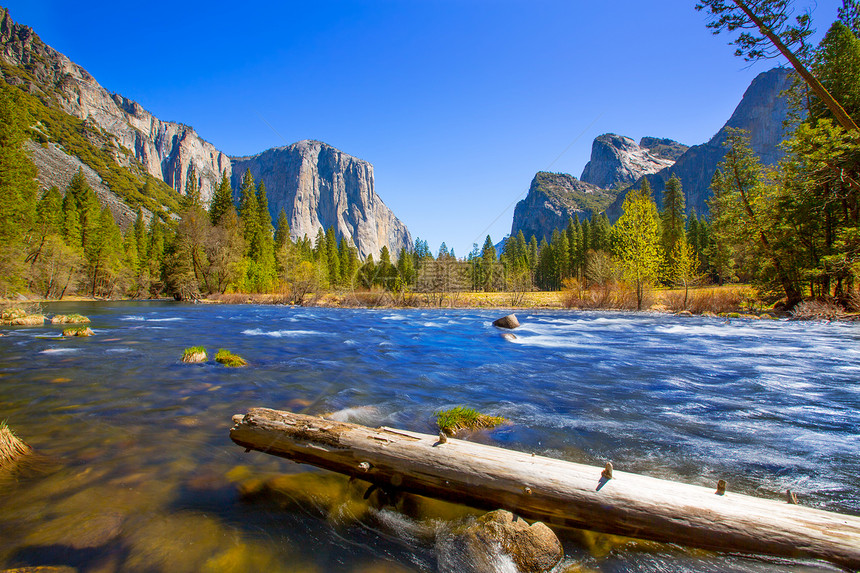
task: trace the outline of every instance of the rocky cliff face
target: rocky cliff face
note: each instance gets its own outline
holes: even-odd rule
[[[545,172],[538,172],[532,180],[528,195],[516,205],[514,215],[511,236],[516,236],[521,230],[526,240],[530,240],[531,236],[549,241],[553,230],[566,228],[569,219],[577,216],[581,219],[590,217],[592,213],[602,211],[614,198],[613,192],[602,189],[594,185],[580,181],[571,175]]]
[[[746,91],[741,101],[728,121],[712,139],[706,143],[689,148],[672,166],[647,176],[658,206],[662,206],[662,193],[669,178],[674,174],[680,178],[685,195],[687,212],[694,208],[700,214],[708,212],[706,201],[712,196],[709,188],[711,179],[720,161],[724,158],[726,150],[723,144],[727,140],[727,128],[747,129],[750,133],[751,146],[764,164],[775,165],[783,155],[779,145],[785,135],[783,124],[789,114],[788,103],[782,93],[792,85],[791,72],[780,67],[757,75]],[[627,193],[621,193],[607,210],[610,220],[614,221],[621,215],[623,200]],[[640,179],[634,187],[641,185]]]
[[[254,156],[232,158],[232,184],[237,200],[242,178],[248,169],[256,182],[263,181],[266,186],[270,211],[274,222],[283,208],[289,222],[292,236],[297,239],[306,235],[313,240],[319,229],[334,228],[338,236],[351,238],[362,259],[372,254],[377,259],[382,246],[387,246],[394,259],[402,248],[412,249],[412,240],[409,231],[394,215],[375,192],[373,166],[367,162],[348,155],[324,143],[316,141],[302,141],[289,146],[271,149]]]
[[[0,56],[4,63],[25,70],[27,79],[3,72],[4,79],[11,84],[28,83],[27,89],[32,93],[40,93],[53,98],[65,112],[81,119],[87,119],[115,139],[118,147],[130,150],[133,156],[150,174],[163,180],[181,193],[185,191],[192,168],[196,170],[203,199],[208,200],[220,180],[222,172],[226,169],[229,176],[231,164],[228,157],[197,135],[193,128],[178,123],[161,121],[134,102],[117,94],[110,94],[85,70],[57,51],[43,43],[31,28],[13,22],[7,10],[0,7]],[[122,154],[117,154],[116,160],[121,163],[129,159]]]
[[[584,182],[606,189],[616,186],[624,187],[634,182],[644,175],[654,173],[672,165],[674,160],[660,157],[649,152],[647,148],[641,147],[630,138],[613,134],[606,134],[596,137],[592,146],[591,160],[586,164],[580,179]]]
[[[667,138],[643,137],[640,141],[639,146],[645,149],[653,156],[661,159],[670,160],[674,163],[690,147],[688,146]]]

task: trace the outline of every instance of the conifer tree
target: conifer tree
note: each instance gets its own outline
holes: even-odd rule
[[[413,263],[413,259],[405,247],[403,247],[400,252],[396,265],[399,279],[402,281],[403,286],[408,286],[414,284],[415,280],[415,271]]]
[[[255,242],[260,232],[259,207],[254,179],[249,169],[247,169],[242,181],[240,192],[240,198],[239,215],[241,219],[243,227],[243,235],[249,251],[256,246]]]
[[[63,219],[62,234],[68,244],[76,249],[80,249],[82,245],[82,239],[81,218],[75,198],[72,193],[67,192],[63,199],[63,204],[62,208],[64,217]]]
[[[325,234],[325,251],[329,281],[330,285],[334,286],[340,283],[341,279],[340,259],[338,249],[338,243],[335,231],[333,227],[329,227]]]
[[[188,211],[192,209],[202,209],[202,203],[200,194],[197,174],[193,166],[187,179],[186,186],[186,191],[180,202],[180,211]]]
[[[396,267],[391,263],[390,253],[387,246],[384,244],[380,252],[380,261],[377,267],[377,275],[376,284],[388,290],[393,288],[396,275]]]
[[[223,216],[230,211],[235,211],[235,206],[233,200],[233,194],[231,185],[225,169],[222,174],[222,177],[219,186],[215,192],[212,199],[209,212],[210,216],[210,220],[213,225],[217,225]]]
[[[51,186],[43,195],[38,202],[36,211],[38,219],[45,228],[45,233],[61,234],[63,225],[63,210],[62,212],[63,197],[59,190],[56,186]]]
[[[290,239],[290,226],[285,211],[281,209],[278,219],[274,240],[274,244],[276,251],[285,248]]]
[[[259,275],[256,280],[256,287],[259,292],[265,292],[271,290],[275,283],[277,277],[274,248],[273,227],[268,205],[268,201],[264,182],[260,180],[257,190],[258,218],[259,231],[256,240],[256,259],[259,269]]]

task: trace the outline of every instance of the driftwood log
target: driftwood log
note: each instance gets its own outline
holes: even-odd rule
[[[373,428],[281,411],[259,408],[234,417],[230,438],[241,446],[356,477],[381,487],[438,498],[486,509],[506,509],[523,517],[548,523],[714,550],[819,558],[853,570],[860,569],[860,518],[732,492],[722,483],[724,494],[708,488],[678,483],[620,471],[609,465],[599,468],[461,440],[386,428]]]

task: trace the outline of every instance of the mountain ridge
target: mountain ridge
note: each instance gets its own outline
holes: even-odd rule
[[[530,230],[539,239],[549,237],[555,228],[565,228],[568,216],[592,217],[604,210],[613,223],[621,215],[623,202],[629,189],[640,187],[644,179],[649,180],[656,203],[661,206],[666,182],[675,174],[681,179],[688,213],[694,208],[699,214],[707,213],[707,200],[710,196],[710,180],[726,151],[723,146],[728,128],[748,129],[751,133],[751,147],[765,164],[774,164],[783,156],[779,145],[784,134],[784,123],[789,116],[788,102],[783,93],[791,86],[792,72],[784,68],[774,68],[755,77],[730,117],[719,131],[705,143],[688,147],[673,140],[644,137],[638,146],[630,138],[613,134],[604,134],[594,139],[591,159],[583,171],[583,179],[607,182],[616,188],[582,187],[590,184],[571,175],[557,174],[563,180],[568,182],[566,193],[547,194],[542,186],[549,181],[539,172],[532,181],[527,195],[515,208],[511,231],[514,237],[521,229],[528,240]],[[660,169],[641,174],[631,182],[632,163],[624,154],[632,151],[640,159],[643,147],[652,158],[662,154],[662,161],[669,163]],[[601,192],[612,197],[605,205],[599,202],[590,209],[583,209],[584,198],[599,196]],[[646,161],[639,167],[647,167],[658,163]]]

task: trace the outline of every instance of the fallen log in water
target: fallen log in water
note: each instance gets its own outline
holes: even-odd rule
[[[851,569],[860,569],[860,518],[725,491],[720,495],[713,489],[668,481],[606,468],[600,468],[454,439],[386,428],[373,428],[281,411],[259,408],[233,417],[232,440],[241,446],[353,476],[379,486],[434,497],[487,509],[507,509],[528,519],[626,536],[680,544],[707,549],[787,556],[820,558]]]

